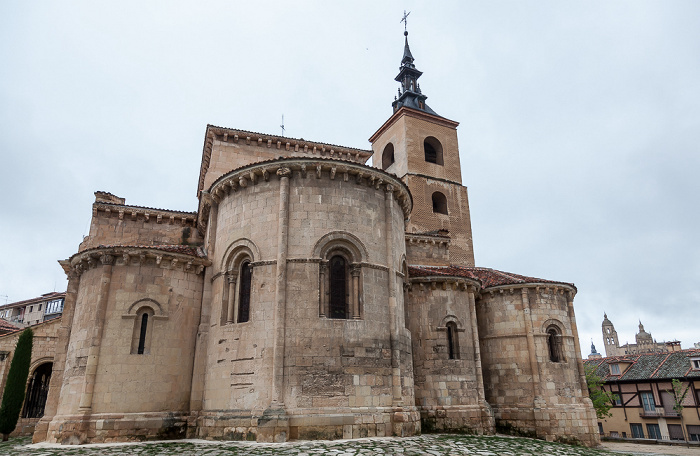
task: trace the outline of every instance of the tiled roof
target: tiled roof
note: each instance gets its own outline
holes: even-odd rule
[[[688,349],[680,351],[667,353],[654,353],[627,355],[585,360],[584,365],[595,367],[595,373],[605,381],[634,381],[656,379],[668,379],[688,377],[700,378],[700,370],[691,370],[690,358],[700,357],[700,349]],[[609,365],[619,363],[632,363],[621,375],[611,375]]]
[[[16,331],[20,328],[10,323],[3,319],[0,319],[0,333],[7,333]]]
[[[0,308],[5,308],[20,307],[32,304],[37,303],[43,302],[55,299],[62,298],[65,296],[65,292],[51,292],[42,295],[42,296],[25,300],[10,303],[0,306]]]
[[[150,207],[124,204],[120,204],[112,202],[102,201],[95,201],[94,204],[111,206],[128,208],[132,208],[144,210],[150,210],[164,212],[179,214],[186,214],[192,216],[196,215],[198,213],[195,211],[183,211],[167,209]]]
[[[183,245],[100,245],[96,248],[131,248],[148,249],[159,250],[168,252],[182,254],[202,258],[206,258],[204,251],[200,248]]]
[[[366,153],[371,155],[374,151],[366,149],[362,149],[351,147],[334,144],[324,143],[316,141],[306,140],[302,138],[295,138],[265,133],[255,132],[213,125],[207,125],[207,130],[210,128],[214,128],[222,130],[227,130],[233,132],[238,132],[261,137],[266,137],[275,138],[279,140],[284,140],[285,142],[310,143],[353,150]]]
[[[416,277],[444,276],[449,277],[461,277],[480,281],[484,289],[497,286],[508,285],[538,283],[547,283],[568,285],[575,288],[574,284],[570,283],[547,280],[510,273],[488,268],[476,267],[468,267],[452,265],[448,266],[409,266],[409,277]]]

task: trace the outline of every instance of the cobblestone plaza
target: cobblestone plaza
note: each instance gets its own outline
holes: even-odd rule
[[[632,456],[651,455],[700,455],[700,449],[693,448],[641,445],[619,446],[607,444],[614,451],[573,446],[530,439],[499,436],[434,435],[404,438],[379,438],[331,441],[300,441],[277,444],[268,444],[253,442],[226,442],[197,440],[72,446],[61,446],[42,443],[31,445],[30,438],[16,438],[0,444],[0,455],[27,456],[70,456],[74,455],[89,456],[132,456],[206,455],[210,456],[261,455],[313,456],[318,455],[347,456],[398,455],[412,456],[423,455],[439,456],[444,455],[518,456],[525,455],[552,456],[610,456],[623,454]]]

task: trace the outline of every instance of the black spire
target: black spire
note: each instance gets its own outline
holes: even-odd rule
[[[408,39],[408,32],[404,31],[405,41],[405,45],[399,73],[394,80],[400,82],[399,97],[392,104],[394,112],[404,106],[409,108],[426,112],[434,115],[438,115],[425,103],[427,96],[422,94],[420,87],[417,81],[422,74],[414,65],[414,59],[410,50]]]

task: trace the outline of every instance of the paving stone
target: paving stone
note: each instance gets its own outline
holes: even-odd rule
[[[407,438],[375,438],[334,441],[290,442],[279,444],[265,444],[250,442],[212,441],[192,440],[74,446],[49,445],[44,443],[32,445],[30,438],[15,438],[0,444],[0,455],[27,456],[169,456],[193,456],[197,455],[218,456],[269,456],[276,455],[310,456],[317,455],[350,456],[398,455],[411,456],[423,455],[442,456],[476,455],[485,456],[604,456],[619,455],[620,453],[528,439],[499,436],[462,436],[434,434]],[[626,455],[649,454],[625,452]],[[656,448],[657,454],[663,454],[661,448]]]

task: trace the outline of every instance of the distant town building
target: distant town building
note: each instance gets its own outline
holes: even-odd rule
[[[632,354],[595,359],[590,358],[584,361],[585,367],[594,369],[595,374],[603,379],[603,388],[618,396],[611,410],[612,416],[598,422],[600,434],[612,437],[663,440],[679,440],[700,441],[700,349],[690,349],[663,353]],[[671,384],[673,379],[680,380],[684,387],[689,386],[688,392],[682,403],[683,409],[681,413],[674,409],[675,402]]]
[[[0,335],[11,331],[2,331],[5,326],[1,320],[8,322],[13,326],[17,328],[23,328],[57,318],[62,315],[65,296],[65,292],[51,292],[42,295],[39,297],[12,303],[0,306]]]
[[[643,324],[639,321],[639,331],[635,337],[636,344],[628,344],[620,345],[617,333],[612,322],[608,319],[607,314],[604,314],[604,319],[602,325],[602,331],[606,357],[613,356],[619,356],[629,354],[654,353],[659,353],[681,351],[680,341],[677,340],[668,342],[658,342],[652,338],[651,334],[645,331]]]

